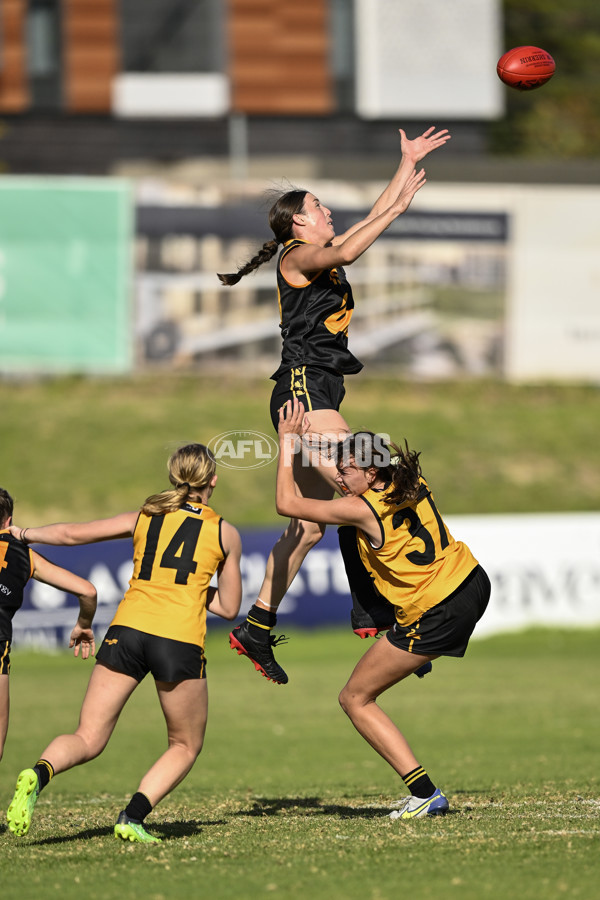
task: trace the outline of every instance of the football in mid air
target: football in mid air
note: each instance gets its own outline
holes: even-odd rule
[[[526,45],[513,48],[505,53],[499,60],[497,64],[497,72],[500,79],[507,85],[521,91],[533,90],[540,87],[550,80],[555,71],[555,63],[553,58],[547,51],[535,46]]]

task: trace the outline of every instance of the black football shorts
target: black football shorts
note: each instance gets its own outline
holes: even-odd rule
[[[206,677],[206,661],[203,650],[200,646],[150,634],[122,625],[111,625],[96,656],[97,661],[105,664],[124,674],[131,676],[140,683],[149,671],[157,682],[177,682],[189,679],[201,679]]]
[[[332,370],[311,365],[294,367],[290,369],[278,378],[273,389],[270,405],[270,413],[274,428],[278,431],[279,415],[279,410],[287,401],[297,397],[304,405],[306,412],[321,409],[332,409],[338,411],[345,395],[344,379],[342,375],[337,373]]]
[[[489,601],[491,586],[488,576],[481,566],[477,566],[454,592],[443,601],[426,612],[415,622],[410,625],[402,626],[397,623],[385,635],[392,645],[409,652],[418,654],[463,657],[475,626],[485,611]]]

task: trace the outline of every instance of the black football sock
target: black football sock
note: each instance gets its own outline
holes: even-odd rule
[[[276,612],[265,609],[254,604],[249,611],[247,616],[248,630],[251,636],[260,641],[268,642],[270,635],[270,630],[275,626],[277,619]]]
[[[141,824],[145,818],[151,811],[153,807],[146,795],[140,792],[136,792],[132,797],[125,809],[125,813],[129,819]]]
[[[54,775],[54,770],[51,764],[47,760],[41,759],[34,765],[33,769],[36,773],[38,781],[39,792],[47,785]]]
[[[412,795],[422,799],[426,799],[432,796],[436,790],[435,786],[424,769],[420,766],[401,777]]]

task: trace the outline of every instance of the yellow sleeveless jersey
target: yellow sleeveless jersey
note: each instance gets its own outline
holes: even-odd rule
[[[127,626],[154,635],[203,646],[206,633],[206,597],[210,582],[219,564],[225,557],[221,541],[221,517],[210,508],[201,504],[188,503],[179,510],[163,515],[149,516],[140,513],[133,536],[134,552],[134,571],[127,591],[119,606],[111,624]]]
[[[421,488],[417,499],[411,503],[396,505],[386,503],[387,489],[370,489],[361,497],[372,510],[380,524],[381,539],[377,549],[372,547],[368,537],[357,528],[357,543],[362,561],[370,573],[377,591],[396,607],[396,619],[400,625],[410,625],[419,619],[423,613],[442,602],[462,583],[478,563],[467,546],[451,536],[441,517],[425,480],[421,478]]]

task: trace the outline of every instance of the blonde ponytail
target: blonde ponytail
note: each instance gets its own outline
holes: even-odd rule
[[[161,515],[178,510],[185,504],[192,490],[197,493],[208,487],[216,471],[216,465],[214,457],[208,448],[201,444],[188,444],[175,451],[169,459],[167,465],[169,473],[169,479],[173,487],[148,497],[141,508],[141,512],[147,515]]]

